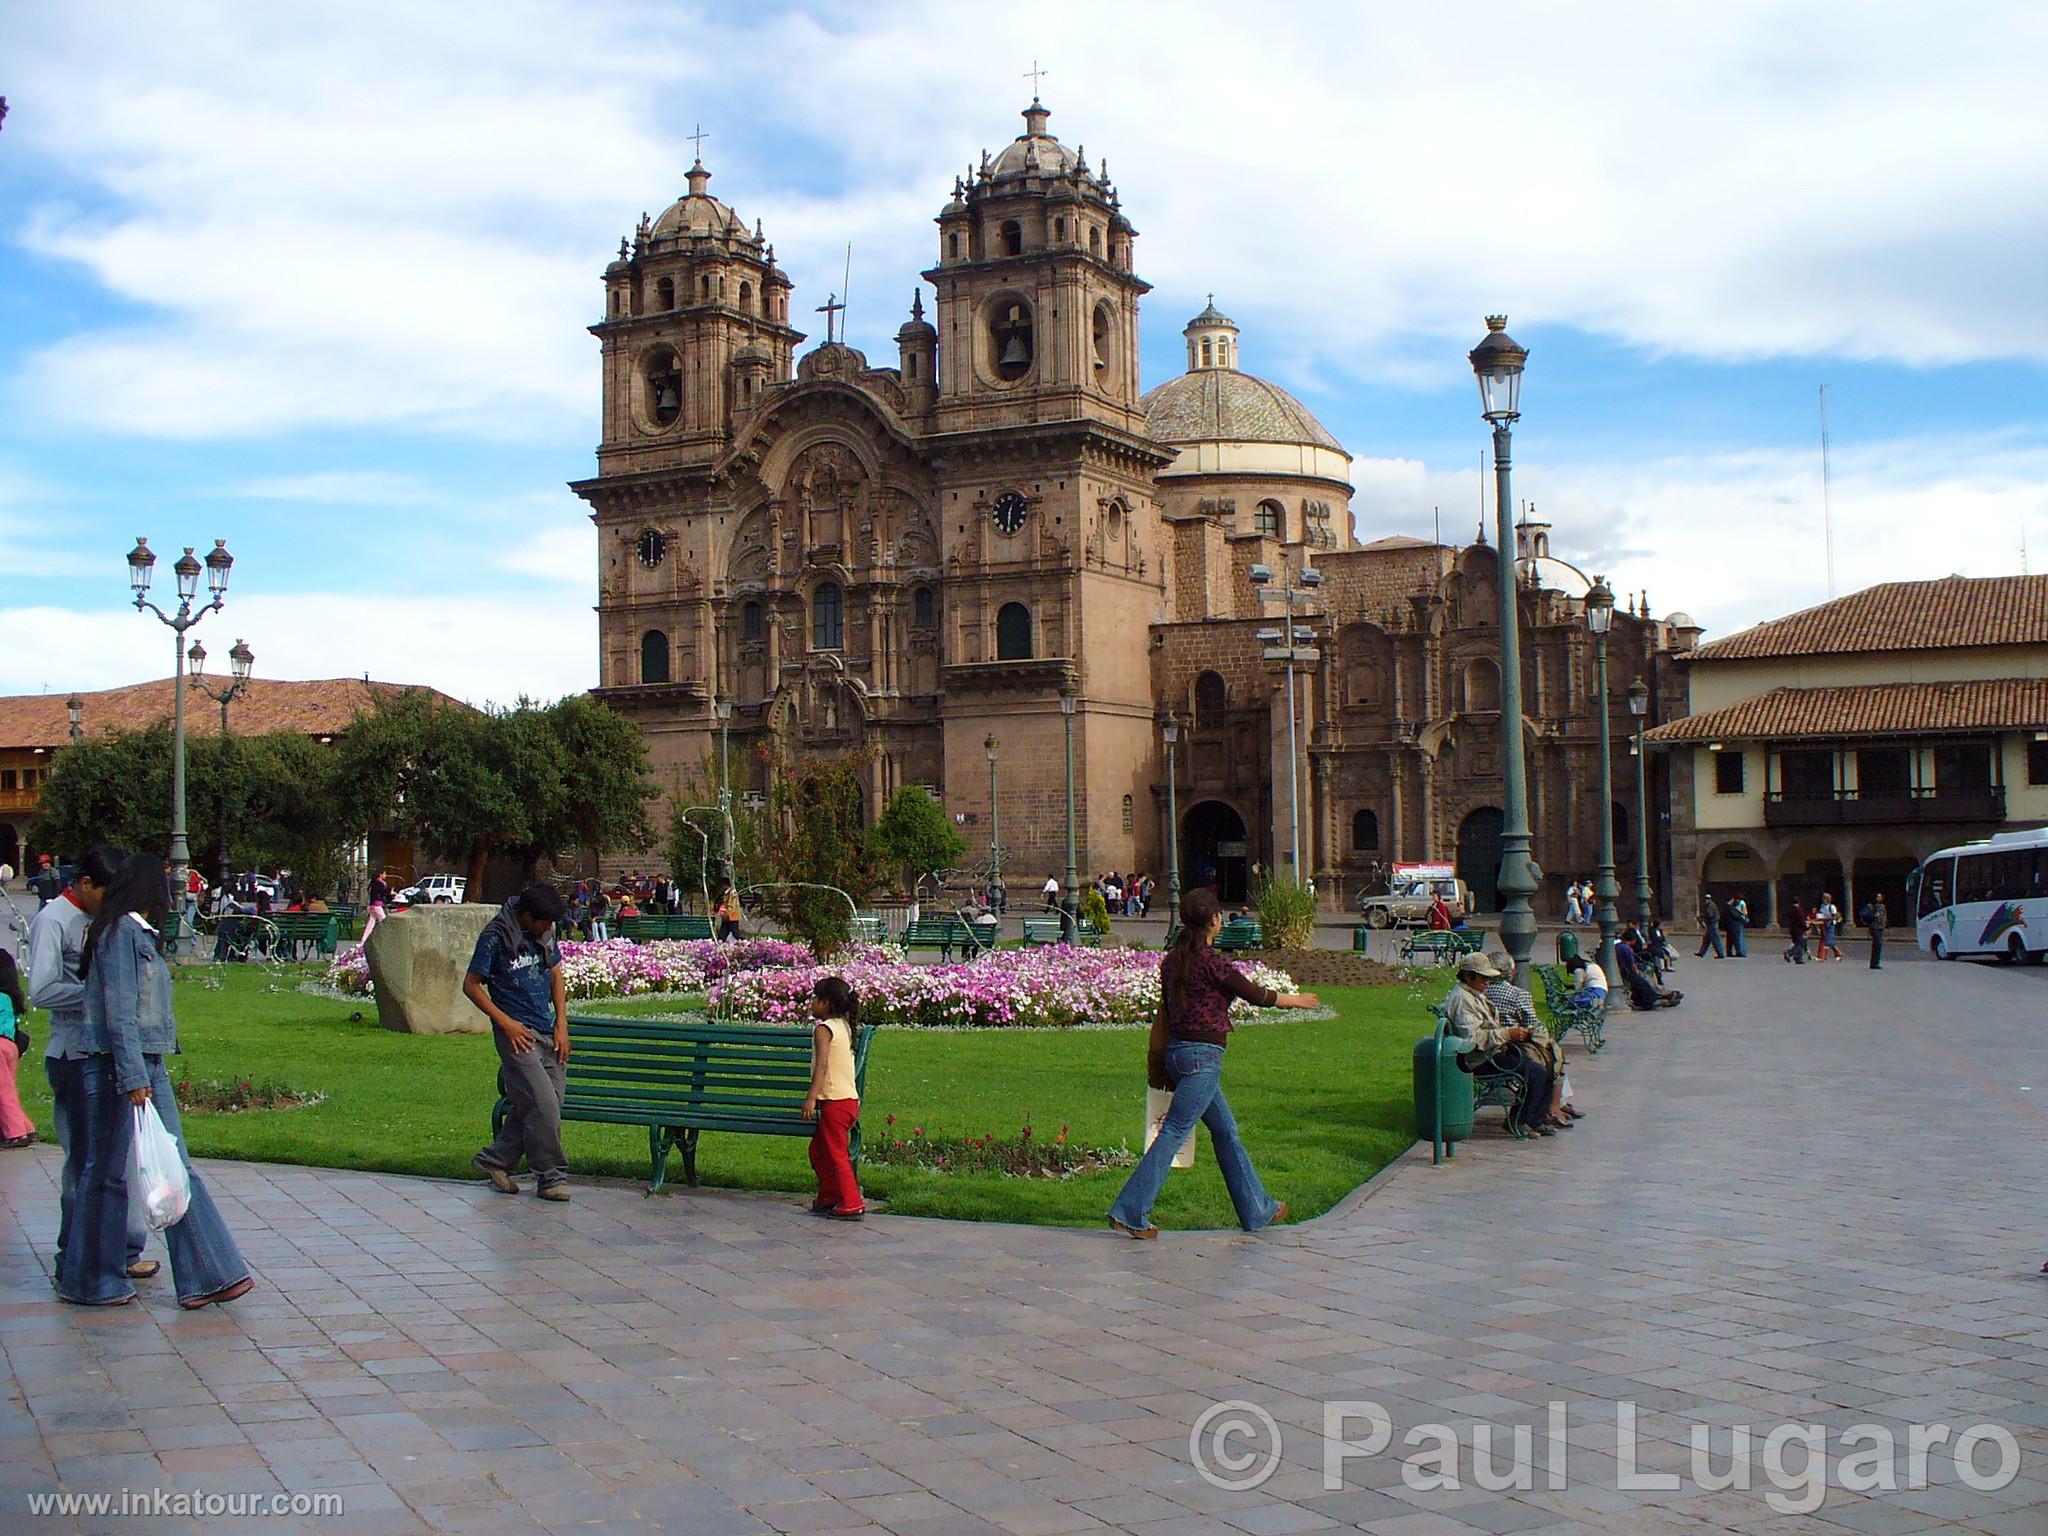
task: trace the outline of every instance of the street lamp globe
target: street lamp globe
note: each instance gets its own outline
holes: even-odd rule
[[[1627,691],[1627,703],[1630,714],[1640,719],[1647,715],[1650,690],[1639,677],[1630,686]]]
[[[188,602],[196,596],[199,578],[203,568],[194,556],[192,547],[187,546],[173,567],[180,602]]]
[[[214,548],[205,559],[209,590],[216,599],[223,596],[228,586],[233,557],[228,553],[225,539],[216,539]]]
[[[1180,731],[1180,725],[1176,715],[1168,713],[1161,722],[1162,738],[1169,747],[1175,745],[1179,739]]]
[[[1060,692],[1060,706],[1062,714],[1070,716],[1076,712],[1078,701],[1078,689],[1071,676],[1062,682]]]
[[[67,700],[66,706],[68,722],[71,728],[75,731],[82,725],[84,707],[83,700],[77,693],[73,693]]]
[[[719,693],[715,698],[713,702],[714,717],[722,723],[728,722],[732,714],[733,706],[731,698],[723,693]]]
[[[1487,316],[1488,335],[1468,354],[1482,395],[1483,417],[1497,426],[1516,420],[1519,415],[1519,387],[1529,353],[1505,333],[1506,316]]]
[[[203,674],[204,664],[208,654],[200,641],[195,640],[187,651],[187,658],[191,671],[195,677]]]
[[[998,740],[991,734],[986,737],[984,746],[987,759],[992,765],[998,761]]]
[[[126,557],[131,573],[131,587],[138,597],[147,593],[151,584],[156,556],[148,547],[146,537],[139,537],[136,546]]]
[[[253,652],[242,639],[238,638],[230,653],[233,676],[237,683],[243,683],[248,680],[253,666]]]
[[[1605,638],[1610,630],[1615,607],[1615,595],[1605,582],[1604,576],[1596,576],[1593,584],[1584,600],[1586,621],[1589,632],[1597,638]]]

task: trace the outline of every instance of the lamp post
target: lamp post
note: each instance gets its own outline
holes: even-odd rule
[[[733,880],[733,838],[729,770],[729,724],[733,707],[731,697],[721,692],[714,699],[713,708],[718,724],[720,743],[720,779],[719,800],[722,828],[722,852],[723,878]]]
[[[1595,641],[1596,657],[1600,779],[1600,856],[1595,878],[1596,918],[1601,936],[1600,963],[1612,982],[1619,983],[1614,946],[1619,925],[1617,906],[1618,891],[1614,861],[1611,741],[1607,656],[1607,643],[1615,604],[1614,593],[1598,575],[1585,599],[1586,624]]]
[[[1628,710],[1634,718],[1637,804],[1636,889],[1635,894],[1637,922],[1641,933],[1648,935],[1652,918],[1652,895],[1649,865],[1649,830],[1651,823],[1646,791],[1646,748],[1645,731],[1650,689],[1639,677],[1627,690]]]
[[[1070,945],[1078,940],[1078,876],[1076,854],[1076,825],[1073,744],[1073,725],[1078,702],[1078,679],[1070,668],[1063,675],[1060,687],[1060,707],[1063,718],[1065,745],[1066,805],[1066,875],[1063,905],[1063,937]]]
[[[73,693],[67,700],[67,716],[69,724],[69,740],[74,746],[83,740],[84,735],[82,724],[84,704],[79,694]]]
[[[233,559],[220,539],[203,563],[211,601],[194,609],[202,566],[188,546],[174,565],[178,598],[175,614],[167,613],[147,596],[157,557],[148,547],[146,538],[139,537],[135,548],[127,555],[135,608],[152,612],[175,633],[173,795],[169,853],[171,888],[182,896],[190,857],[186,833],[186,770],[184,728],[185,678],[184,634],[211,612],[223,607]]]
[[[1250,568],[1249,579],[1258,590],[1259,601],[1282,603],[1283,628],[1259,631],[1265,661],[1284,661],[1287,691],[1288,769],[1292,879],[1298,884],[1303,883],[1299,805],[1299,765],[1296,728],[1296,662],[1313,666],[1319,659],[1312,627],[1294,623],[1295,606],[1314,602],[1323,578],[1320,571],[1304,566],[1299,570],[1283,564],[1281,585],[1275,589],[1272,569],[1257,563]]]
[[[1175,714],[1169,710],[1161,719],[1161,730],[1166,750],[1169,799],[1169,894],[1168,937],[1169,943],[1179,927],[1182,895],[1178,833],[1176,763],[1175,754],[1180,732],[1180,724]]]
[[[999,916],[1006,904],[1004,884],[1001,876],[1002,852],[1000,841],[1000,812],[997,781],[999,743],[992,733],[985,738],[984,748],[989,767],[991,822],[990,847],[989,855],[991,871],[989,897]]]
[[[1503,825],[1500,866],[1496,886],[1501,905],[1501,939],[1513,963],[1515,983],[1525,986],[1537,929],[1531,899],[1541,883],[1541,872],[1530,854],[1531,837],[1526,790],[1518,597],[1511,478],[1511,429],[1519,414],[1519,388],[1528,353],[1505,334],[1505,316],[1488,316],[1488,333],[1469,355],[1482,397],[1482,414],[1492,427],[1497,487],[1497,546],[1500,562],[1499,617],[1502,688]]]
[[[239,637],[230,651],[231,681],[218,688],[203,680],[203,668],[207,653],[199,641],[195,639],[188,651],[191,673],[191,686],[219,704],[221,712],[221,738],[223,757],[219,798],[219,870],[221,881],[225,884],[229,868],[226,755],[229,741],[229,705],[246,693],[253,662],[253,653]]]

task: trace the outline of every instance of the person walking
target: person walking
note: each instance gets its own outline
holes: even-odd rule
[[[1044,907],[1047,912],[1057,914],[1060,910],[1060,882],[1056,876],[1048,876],[1041,889]]]
[[[39,857],[36,873],[26,880],[27,888],[38,897],[38,912],[55,901],[62,887],[61,879],[50,855],[42,853]]]
[[[1795,899],[1789,905],[1786,920],[1786,928],[1790,942],[1784,954],[1785,962],[1804,965],[1807,959],[1806,942],[1809,925],[1808,915],[1801,903]]]
[[[1843,959],[1839,943],[1839,932],[1841,924],[1841,913],[1830,893],[1824,891],[1821,900],[1811,917],[1820,928],[1816,960],[1824,962],[1831,957],[1838,963]]]
[[[729,942],[739,940],[743,915],[736,888],[728,881],[721,889],[715,908],[716,936],[719,940]]]
[[[818,1180],[818,1194],[809,1208],[812,1214],[845,1221],[862,1220],[865,1207],[850,1158],[850,1138],[859,1118],[859,1103],[852,1034],[859,1024],[858,992],[840,976],[820,978],[814,985],[811,1005],[814,1027],[812,1076],[802,1107],[803,1118],[816,1121],[808,1153]]]
[[[127,1259],[129,1208],[128,1173],[138,1107],[150,1103],[177,1145],[190,1191],[184,1216],[164,1229],[179,1305],[188,1311],[233,1300],[253,1289],[253,1278],[198,1172],[191,1165],[164,1058],[179,1052],[168,957],[161,936],[168,898],[164,860],[155,854],[135,853],[122,861],[87,929],[78,964],[84,988],[84,1023],[70,1051],[54,1063],[68,1113],[67,1161],[75,1164],[75,1195],[55,1278],[57,1294],[69,1304],[121,1306],[136,1299]]]
[[[38,1130],[21,1105],[17,1082],[18,1063],[31,1043],[26,1026],[27,1002],[18,965],[12,953],[0,948],[0,1148],[15,1149],[32,1145]]]
[[[70,1155],[68,1080],[59,1065],[66,1056],[83,1055],[84,987],[78,971],[85,935],[126,855],[114,845],[102,844],[89,848],[79,859],[70,885],[54,903],[37,913],[28,932],[28,993],[31,1006],[47,1011],[49,1036],[44,1048],[44,1071],[52,1093],[52,1121],[59,1146],[65,1155],[59,1182],[59,1223],[57,1242],[59,1261],[67,1239],[75,1198],[78,1161]],[[139,1209],[131,1199],[126,1224],[126,1273],[130,1279],[148,1279],[160,1272],[160,1261],[143,1258],[148,1229]]]
[[[1564,911],[1562,921],[1566,927],[1577,927],[1582,921],[1577,882],[1567,882],[1565,893]]]
[[[1884,896],[1879,892],[1865,909],[1865,925],[1869,933],[1870,941],[1869,969],[1882,969],[1882,956],[1889,920]]]
[[[1715,958],[1725,958],[1722,937],[1722,915],[1720,907],[1711,893],[1702,893],[1700,915],[1702,934],[1700,946],[1695,957],[1704,957],[1711,948]]]
[[[1180,934],[1161,962],[1161,995],[1148,1042],[1147,1080],[1152,1088],[1172,1091],[1172,1098],[1154,1141],[1131,1173],[1108,1213],[1109,1224],[1133,1238],[1154,1239],[1159,1232],[1149,1219],[1173,1160],[1199,1120],[1208,1127],[1218,1163],[1241,1227],[1251,1233],[1285,1218],[1287,1206],[1267,1194],[1241,1141],[1220,1081],[1226,1048],[1233,1026],[1228,1011],[1234,998],[1261,1007],[1316,1008],[1319,1001],[1311,994],[1281,994],[1257,985],[1212,946],[1224,920],[1214,892],[1198,887],[1182,899]]]
[[[1723,932],[1727,947],[1727,956],[1731,958],[1747,958],[1745,931],[1748,920],[1746,900],[1738,896],[1723,905],[1721,915]]]
[[[388,905],[392,902],[394,894],[387,870],[380,869],[372,879],[369,886],[368,915],[362,938],[362,945],[366,948],[371,935],[379,924],[386,919]]]
[[[473,1163],[500,1193],[519,1193],[514,1175],[523,1156],[535,1179],[535,1194],[549,1201],[568,1201],[568,1165],[561,1138],[561,1108],[570,1049],[565,984],[553,932],[564,911],[562,896],[552,885],[534,884],[506,903],[479,936],[463,982],[463,993],[491,1021],[505,1095],[512,1110],[493,1141],[474,1155]]]

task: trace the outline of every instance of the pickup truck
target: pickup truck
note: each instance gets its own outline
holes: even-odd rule
[[[1361,895],[1359,902],[1360,915],[1367,926],[1378,929],[1400,926],[1425,926],[1433,898],[1440,890],[1454,921],[1470,912],[1470,894],[1463,882],[1453,877],[1431,880],[1397,881],[1391,892]]]

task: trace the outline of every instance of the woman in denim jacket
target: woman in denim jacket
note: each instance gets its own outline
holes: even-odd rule
[[[126,1271],[127,1179],[133,1136],[132,1107],[151,1102],[185,1154],[177,1106],[163,1058],[178,1051],[169,965],[159,932],[167,904],[164,863],[154,854],[133,854],[121,865],[88,931],[78,967],[85,987],[84,1022],[76,1048],[48,1063],[53,1076],[64,1075],[68,1158],[76,1161],[76,1200],[54,1283],[61,1300],[82,1305],[121,1306],[136,1297]],[[187,1156],[191,1200],[184,1218],[164,1231],[180,1305],[190,1310],[237,1298],[254,1285],[245,1262]]]

